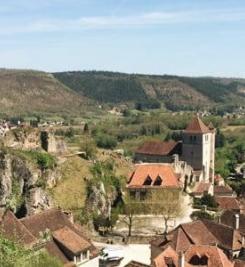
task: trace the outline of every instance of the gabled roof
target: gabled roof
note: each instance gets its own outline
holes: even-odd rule
[[[210,192],[209,191],[212,185],[211,183],[199,182],[198,182],[194,188],[192,193],[195,195],[200,195],[206,192]]]
[[[159,141],[148,141],[138,148],[135,153],[138,154],[152,155],[165,156],[174,154],[180,152],[181,148],[181,142],[176,142],[172,140],[170,141],[165,141],[167,142]]]
[[[135,171],[131,174],[127,187],[131,188],[136,187],[142,187],[147,178],[150,177],[152,181],[150,185],[144,185],[146,186],[154,186],[154,182],[156,181],[159,176],[162,180],[162,184],[157,186],[157,187],[176,188],[180,188],[180,184],[178,180],[178,176],[175,173],[171,165],[167,164],[146,163],[144,164],[140,164],[136,165]]]
[[[12,240],[20,242],[20,243],[25,245],[28,247],[30,247],[38,243],[38,239],[33,235],[32,234],[15,216],[9,209],[3,216],[0,225],[0,232],[1,232],[3,236]]]
[[[225,210],[240,210],[239,203],[235,197],[230,197],[218,196],[220,197],[215,197],[216,202],[219,204],[219,208]]]
[[[221,223],[231,227],[234,227],[235,223],[235,214],[236,216],[237,212],[231,210],[227,210],[223,212],[220,219],[221,219]],[[239,231],[244,234],[245,234],[245,215],[243,214],[239,214]]]
[[[86,240],[77,234],[68,227],[66,226],[62,228],[53,232],[52,234],[54,239],[59,243],[61,244],[67,249],[75,255],[79,254],[80,253],[85,250],[89,249],[91,246],[91,244]]]
[[[169,244],[176,252],[186,251],[190,245],[213,245],[217,244],[221,247],[228,250],[240,250],[242,246],[241,245],[241,236],[239,231],[235,230],[231,227],[208,220],[197,220],[190,223],[182,224],[160,239],[154,240],[150,243],[164,250]]]
[[[184,131],[186,133],[206,133],[210,132],[210,130],[203,122],[198,116],[195,116]]]
[[[215,185],[214,188],[214,193],[215,195],[220,194],[233,194],[233,192],[232,188],[228,185]]]
[[[176,266],[178,266],[178,255],[176,251],[170,246],[169,246],[153,260],[154,264],[153,266],[156,267],[167,267],[169,266],[168,263],[171,263],[175,265]]]

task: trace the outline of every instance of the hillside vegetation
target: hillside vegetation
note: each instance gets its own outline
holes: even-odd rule
[[[82,111],[87,101],[84,97],[79,96],[73,91],[69,89],[54,78],[52,74],[34,71],[10,70],[0,70],[0,112],[2,116],[6,115],[10,116],[17,115],[38,113],[53,114],[53,113],[70,114],[78,113]]]
[[[211,78],[207,77],[203,78],[198,78],[171,76],[163,75],[165,76],[128,74],[108,72],[98,72],[94,71],[88,72],[69,72],[55,73],[54,76],[63,83],[70,88],[82,95],[96,100],[102,103],[111,103],[115,104],[122,103],[130,103],[146,105],[146,107],[156,107],[162,103],[167,108],[173,110],[202,108],[223,105],[244,105],[245,101],[245,80],[241,79],[233,79]]]

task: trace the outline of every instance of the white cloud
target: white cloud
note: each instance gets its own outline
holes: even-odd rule
[[[122,28],[152,26],[172,24],[191,23],[201,23],[220,22],[245,21],[245,10],[240,10],[237,9],[233,10],[196,10],[172,12],[156,12],[126,16],[106,16],[84,17],[73,19],[50,19],[27,21],[23,24],[17,22],[9,25],[9,23],[5,21],[6,27],[4,26],[4,22],[1,23],[3,27],[0,28],[0,34],[32,33],[49,32],[78,31],[84,29],[113,29]]]

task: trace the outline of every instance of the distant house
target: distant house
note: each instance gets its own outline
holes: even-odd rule
[[[72,217],[58,209],[52,209],[21,219],[17,219],[11,211],[7,211],[3,216],[0,223],[0,230],[3,235],[10,239],[16,240],[27,247],[37,249],[44,249],[51,255],[58,258],[64,265],[75,266],[79,266],[84,263],[97,256],[98,252],[97,250],[91,242],[86,236],[81,226],[74,224]]]
[[[173,168],[170,164],[144,163],[146,164],[136,164],[135,169],[130,176],[126,187],[130,194],[134,199],[139,201],[146,200],[149,195],[154,191],[158,190],[158,192],[166,190],[173,190],[177,192],[181,189],[181,184],[178,176],[175,172]]]

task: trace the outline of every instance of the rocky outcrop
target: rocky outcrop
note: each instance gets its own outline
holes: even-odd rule
[[[30,128],[26,127],[28,128],[17,128],[8,132],[4,138],[3,140],[4,144],[6,147],[10,147],[18,149],[24,149],[28,150],[32,149],[36,149],[41,147],[40,136],[39,130],[35,128]]]
[[[111,207],[118,197],[118,193],[116,189],[110,192],[111,193],[106,192],[105,188],[103,183],[102,182],[98,185],[95,185],[91,186],[89,195],[87,199],[86,205],[90,211],[91,210],[94,213],[98,215],[102,215],[107,218],[109,218],[111,214]]]
[[[24,213],[19,210],[24,209],[26,214],[30,215],[37,212],[41,210],[47,209],[53,205],[51,197],[47,193],[44,189],[46,187],[50,187],[54,186],[59,178],[58,172],[50,170],[45,172],[41,171],[38,167],[16,155],[9,153],[5,151],[0,151],[0,206],[3,211],[6,207],[10,207],[17,213]]]

